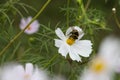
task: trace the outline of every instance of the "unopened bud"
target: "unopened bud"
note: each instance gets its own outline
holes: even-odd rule
[[[116,13],[116,8],[112,8],[113,13]]]

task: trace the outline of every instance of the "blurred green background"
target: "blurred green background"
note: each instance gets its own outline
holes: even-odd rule
[[[40,23],[41,25],[39,32],[35,34],[31,35],[24,34],[14,42],[2,56],[0,56],[0,64],[11,61],[17,61],[23,63],[27,62],[31,62],[40,66],[44,67],[50,71],[52,73],[64,74],[70,78],[67,80],[75,80],[76,74],[78,75],[83,69],[83,67],[87,65],[87,64],[80,65],[82,63],[72,62],[72,65],[63,57],[60,54],[56,57],[56,54],[58,54],[58,50],[54,45],[54,39],[58,37],[55,35],[54,30],[58,27],[63,28],[61,29],[65,32],[67,28],[66,14],[67,10],[67,4],[68,0],[55,0],[51,0],[50,4],[49,4],[37,19]],[[92,20],[99,18],[102,23],[105,23],[105,28],[101,28],[101,27],[97,25],[87,24],[82,20],[77,20],[79,12],[77,11],[80,11],[79,8],[78,4],[76,0],[69,0],[70,1],[69,6],[69,8],[74,11],[69,11],[69,24],[70,26],[79,25],[82,27],[86,34],[84,35],[86,36],[81,39],[91,39],[94,45],[93,48],[94,50],[92,54],[92,56],[96,54],[99,48],[99,46],[102,40],[105,37],[111,34],[113,34],[120,37],[120,29],[116,23],[112,12],[112,8],[115,7],[116,9],[116,15],[119,21],[120,21],[120,0],[87,0],[83,0],[84,4],[85,5],[86,5],[88,1],[91,1],[86,13],[90,17],[88,18]],[[26,17],[30,16],[34,17],[36,14],[41,8],[47,0],[18,0],[20,1],[14,0],[0,0],[0,17],[0,28],[1,26],[0,33],[0,52],[16,34],[21,31],[19,28],[19,24],[22,17]],[[19,4],[19,3],[23,3],[30,6],[34,8],[35,9],[33,9],[26,7],[27,11],[24,10]],[[10,23],[8,20],[2,13],[2,11],[6,13],[10,19]],[[50,60],[54,58],[55,56],[55,59],[52,61],[47,65],[47,64]],[[20,11],[15,11],[14,7],[13,6],[17,8]],[[105,21],[102,21],[102,17],[104,17]],[[8,1],[17,2],[15,3],[11,3]],[[82,58],[84,59],[82,60],[88,60],[86,59]],[[20,14],[21,12],[22,16]],[[8,2],[7,4],[5,3]]]

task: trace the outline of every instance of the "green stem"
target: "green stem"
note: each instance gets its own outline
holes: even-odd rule
[[[83,0],[78,0],[78,1],[80,8],[80,9],[82,12],[81,18],[85,18],[85,20],[88,20],[88,17],[87,17],[85,8],[83,4]]]
[[[60,54],[57,54],[53,56],[49,61],[49,62],[44,65],[44,68],[48,67],[50,63],[51,65],[52,61],[56,59],[56,57]]]
[[[86,12],[91,2],[91,0],[87,0],[87,4],[85,6],[85,10]]]
[[[113,14],[116,24],[118,25],[119,29],[120,28],[120,24],[118,18],[116,17],[116,13]]]
[[[92,21],[88,19],[88,24],[92,24],[97,25],[103,28],[105,27],[101,24],[97,22],[93,21]]]
[[[86,20],[87,18],[87,17],[85,9],[83,3],[83,1],[81,0],[80,5],[83,15],[85,18]]]
[[[0,53],[0,56],[5,52],[16,39],[24,32],[35,19],[39,16],[46,7],[50,2],[52,0],[48,0],[39,11],[32,19],[24,29],[20,32],[11,40],[10,41]]]
[[[69,5],[70,1],[68,0],[67,1],[67,14],[66,18],[67,22],[67,29],[69,26]]]

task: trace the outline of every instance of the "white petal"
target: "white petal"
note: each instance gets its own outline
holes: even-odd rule
[[[119,61],[120,63],[120,40],[118,38],[111,36],[106,38],[105,38],[102,43],[99,50],[99,56],[103,57],[106,61],[108,63],[110,70],[112,67],[113,70],[120,66]]]
[[[60,47],[58,52],[63,56],[64,56],[65,58],[68,53],[68,46],[67,46],[63,44],[62,43],[61,47]]]
[[[8,70],[7,72],[2,72],[4,73],[0,76],[0,80],[17,80],[18,78],[17,77],[19,76],[15,76],[14,73],[14,72]]]
[[[30,25],[32,28],[33,31],[34,29],[34,32],[38,30],[40,26],[39,22],[36,20]]]
[[[31,78],[31,80],[41,80],[40,77],[41,74],[40,73],[38,69],[35,69],[34,73]]]
[[[27,24],[28,23],[32,20],[32,17],[30,15],[26,20]]]
[[[13,71],[17,73],[17,75],[21,77],[25,72],[23,66],[21,65],[19,65],[15,67]],[[15,74],[14,73],[14,75],[15,75]]]
[[[63,43],[63,41],[58,39],[54,39],[55,41],[55,45],[56,47],[60,47]]]
[[[24,18],[22,18],[21,21],[22,24],[25,24],[26,23],[26,19]]]
[[[38,30],[40,26],[39,22],[36,20],[31,24],[31,26],[34,30]]]
[[[54,75],[52,79],[53,80],[68,80],[62,75]]]
[[[25,67],[26,74],[28,74],[32,75],[33,71],[33,64],[31,63],[27,63]]]
[[[97,74],[92,71],[88,69],[86,71],[85,70],[79,80],[112,80],[113,75],[110,74],[112,73],[108,73],[104,72],[99,74]]]
[[[75,60],[79,62],[80,60],[81,62],[81,59],[79,55],[80,54],[78,54],[72,50],[72,47],[69,51],[69,55],[72,60]]]
[[[40,25],[38,21],[36,20],[31,24],[34,28],[35,25],[36,28],[40,27]]]
[[[61,30],[60,28],[57,28],[55,31],[56,34],[60,39],[65,40],[65,36]]]
[[[79,55],[86,57],[89,57],[90,53],[91,55],[92,49],[92,45],[91,41],[87,40],[79,40],[81,41],[77,41],[72,47],[76,49],[77,50]]]
[[[120,40],[116,38],[112,37],[108,37],[104,39],[100,47],[99,53],[101,54],[99,55],[110,56],[111,55],[112,56],[116,55],[120,53],[119,48],[120,50]],[[115,53],[116,53],[116,54],[115,55]]]
[[[10,65],[10,67],[8,64],[8,68],[6,65],[5,67],[0,73],[0,80],[22,80],[22,75],[24,72],[24,68],[20,65],[13,65],[15,66]],[[1,73],[2,73],[2,74],[1,75]]]
[[[45,74],[45,72],[41,70],[35,69],[33,76],[32,74],[31,80],[49,80],[47,74],[46,72]]]
[[[26,25],[26,20],[23,18],[22,17],[19,27],[20,25],[20,29],[23,30],[27,24]]]
[[[65,33],[66,36],[70,34],[70,31],[71,33],[73,29],[72,28],[74,27],[69,27],[66,31],[66,35]]]

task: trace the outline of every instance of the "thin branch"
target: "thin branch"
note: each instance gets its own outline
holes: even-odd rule
[[[85,6],[85,10],[86,12],[91,2],[91,0],[88,0]]]
[[[113,16],[118,27],[120,28],[120,23],[115,13],[114,12]]]
[[[44,68],[46,68],[56,59],[59,54],[57,54],[53,56],[49,61],[49,62],[44,65]]]
[[[67,14],[66,18],[67,22],[67,29],[69,26],[69,6],[70,0],[67,0]]]
[[[48,0],[39,11],[28,24],[24,29],[20,32],[11,40],[10,41],[3,49],[0,53],[0,56],[6,51],[17,38],[20,37],[20,36],[29,26],[31,24],[42,12],[50,2],[52,0]]]

